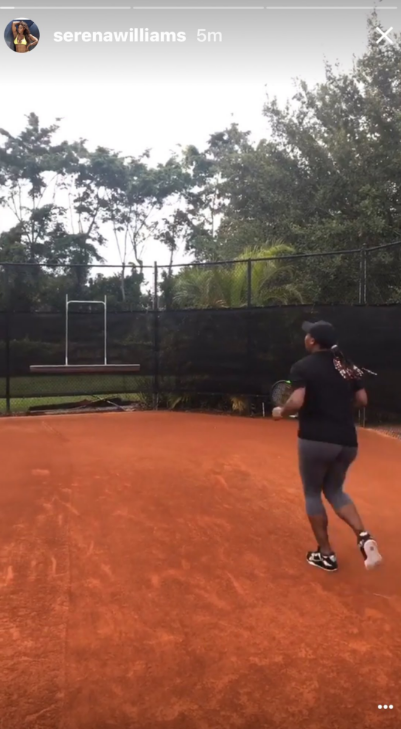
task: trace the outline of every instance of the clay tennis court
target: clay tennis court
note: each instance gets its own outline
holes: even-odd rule
[[[400,720],[401,652],[401,581],[399,540],[401,516],[401,442],[369,431],[361,432],[361,455],[350,474],[349,487],[369,527],[377,537],[386,562],[380,571],[367,574],[353,537],[341,522],[332,520],[332,533],[340,564],[338,574],[325,574],[306,565],[305,552],[314,545],[306,519],[296,463],[296,424],[211,415],[148,412],[19,418],[0,421],[2,447],[0,637],[0,726],[9,729],[32,727],[39,729],[218,729],[396,727]],[[377,704],[393,704],[394,709],[378,710]]]

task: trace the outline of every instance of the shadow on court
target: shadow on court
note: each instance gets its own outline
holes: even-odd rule
[[[296,460],[296,424],[220,416],[145,412],[141,413],[10,419],[0,422],[3,456],[0,495],[0,706],[1,726],[16,729],[23,727],[77,729],[256,729],[294,727],[305,729],[395,726],[399,721],[399,689],[401,681],[401,576],[397,554],[401,516],[401,442],[370,432],[362,432],[360,458],[350,473],[349,488],[370,530],[377,536],[385,562],[380,572],[366,573],[352,535],[343,524],[331,517],[332,537],[341,567],[336,574],[321,573],[305,564],[305,552],[314,545],[305,516]],[[377,705],[394,704],[386,714]]]

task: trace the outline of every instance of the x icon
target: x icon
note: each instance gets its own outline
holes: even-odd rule
[[[377,26],[376,31],[382,36],[377,40],[377,44],[381,43],[384,40],[393,46],[394,42],[390,37],[388,37],[391,32],[393,29],[392,27],[385,32],[384,32],[378,27]]]

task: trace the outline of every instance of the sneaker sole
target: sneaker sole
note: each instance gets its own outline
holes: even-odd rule
[[[364,563],[367,570],[371,570],[376,568],[381,565],[383,559],[379,552],[377,544],[375,540],[370,539],[365,542],[363,546],[364,552],[366,556]]]
[[[328,569],[322,566],[310,561],[307,558],[306,561],[309,565],[317,568],[323,570],[321,571],[330,572],[334,572],[338,571],[338,567],[332,568],[333,569]]]

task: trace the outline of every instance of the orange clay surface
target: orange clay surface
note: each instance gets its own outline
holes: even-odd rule
[[[161,412],[61,416],[12,419],[0,421],[1,463],[0,512],[0,729],[251,729],[359,729],[401,726],[401,442],[370,432],[361,433],[361,453],[347,484],[368,526],[377,536],[386,562],[378,572],[366,573],[352,533],[338,520],[331,517],[331,533],[341,567],[337,574],[326,574],[305,564],[305,552],[315,546],[306,518],[296,462],[296,424],[220,416]],[[393,704],[394,709],[378,710],[378,704]]]

